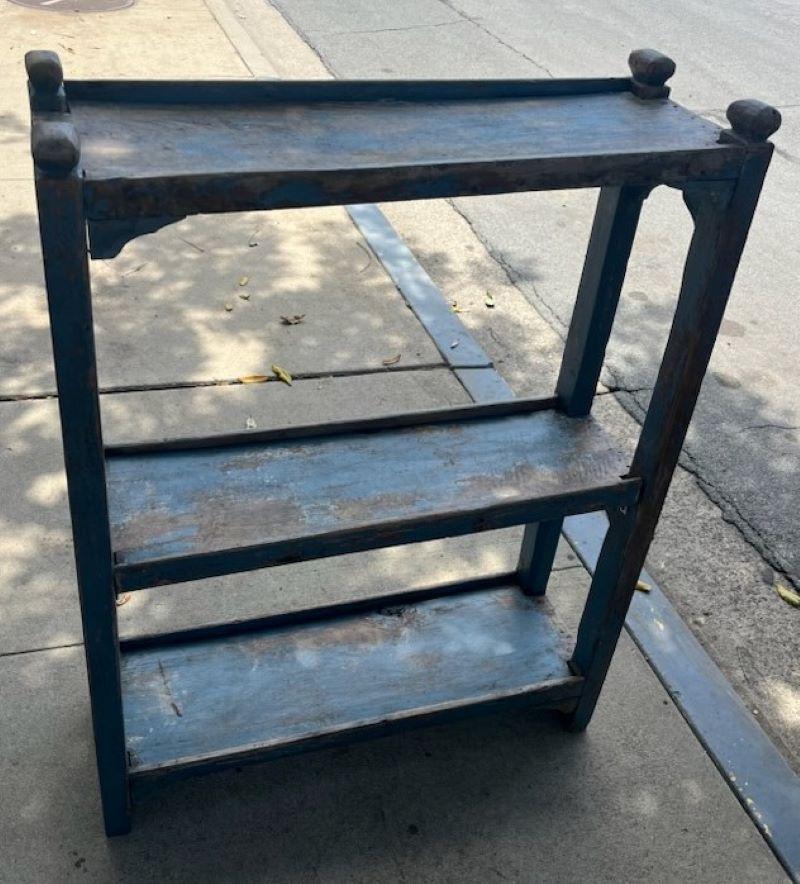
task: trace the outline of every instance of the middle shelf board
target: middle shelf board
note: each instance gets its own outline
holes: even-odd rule
[[[518,705],[560,706],[576,699],[584,682],[569,669],[570,640],[558,626],[547,599],[525,597],[516,585],[501,584],[492,588],[386,607],[377,599],[373,609],[359,613],[137,650],[122,650],[121,670],[125,727],[133,783],[187,772],[331,745],[347,734],[376,735],[415,723],[457,717],[479,708],[494,709]]]
[[[628,464],[592,418],[570,418],[555,410],[531,410],[535,401],[458,409],[459,418],[446,419],[447,409],[412,425],[386,426],[387,419],[357,422],[349,432],[317,426],[315,435],[254,439],[207,447],[155,447],[108,449],[107,461],[108,496],[118,589],[133,589],[333,555],[502,527],[635,502],[639,481],[623,478]]]

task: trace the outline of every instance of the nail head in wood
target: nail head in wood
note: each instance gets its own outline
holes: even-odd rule
[[[632,92],[641,98],[659,98],[669,96],[670,89],[664,83],[675,74],[676,66],[673,60],[654,49],[639,49],[631,52],[628,62],[632,75]]]
[[[66,175],[77,166],[80,155],[80,145],[78,136],[73,125],[67,122],[53,121],[38,121],[32,126],[31,146],[35,164],[40,170],[55,175]]]
[[[732,127],[733,133],[748,141],[755,142],[762,142],[779,129],[782,119],[780,112],[775,108],[761,101],[753,99],[744,99],[733,102],[726,111],[726,116]]]
[[[52,95],[58,92],[63,83],[63,70],[59,57],[55,52],[47,50],[33,50],[26,53],[25,58],[25,65],[29,80],[35,91]]]

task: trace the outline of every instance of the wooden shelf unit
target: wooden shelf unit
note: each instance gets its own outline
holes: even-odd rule
[[[520,704],[559,709],[573,730],[586,728],[600,692],[683,442],[771,155],[768,138],[781,122],[777,111],[756,101],[735,102],[727,111],[731,129],[723,130],[667,100],[674,63],[653,50],[637,50],[629,59],[632,77],[549,81],[203,82],[65,81],[56,54],[37,50],[26,55],[32,114],[32,148],[105,829],[111,836],[131,829],[130,791],[169,778],[356,739],[427,722]],[[569,188],[600,188],[596,215],[554,396],[283,430],[106,446],[101,431],[91,306],[89,260],[111,258],[131,239],[193,214]],[[115,604],[117,593],[363,550],[517,525],[527,525],[515,573],[299,612],[118,641]],[[681,189],[695,225],[674,321],[639,442],[631,458],[619,453],[589,415],[642,204],[658,184]],[[576,637],[564,636],[554,621],[544,593],[564,515],[605,509],[611,523]]]

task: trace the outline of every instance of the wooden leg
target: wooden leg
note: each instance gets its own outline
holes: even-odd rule
[[[525,528],[518,566],[518,579],[523,592],[528,595],[544,595],[552,569],[562,525],[562,518],[550,521],[529,524]]]
[[[590,412],[607,347],[643,202],[650,192],[650,186],[603,187],[599,195],[594,222],[555,391],[566,413],[572,416],[586,415]]]
[[[577,638],[571,666],[586,679],[584,691],[569,721],[571,729],[582,730],[587,726],[604,682],[680,453],[722,318],[769,160],[768,152],[751,156],[737,182],[714,182],[687,186],[683,194],[695,225],[684,272],[681,291],[665,352],[629,474],[642,478],[643,494],[635,508],[610,514],[610,527],[600,555]]]
[[[651,190],[649,186],[602,187],[598,200],[593,226],[556,388],[563,410],[571,416],[587,415],[591,408],[615,314],[643,202]],[[518,567],[519,584],[528,595],[544,595],[553,564],[561,528],[561,520],[526,526]]]
[[[95,359],[83,199],[81,179],[74,172],[64,177],[48,177],[39,171],[37,181],[40,227],[62,427],[74,546],[97,761],[106,833],[113,836],[130,831],[126,752],[122,712],[115,600]]]

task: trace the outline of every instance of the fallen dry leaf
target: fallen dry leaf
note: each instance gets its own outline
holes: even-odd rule
[[[652,589],[651,585],[643,581],[639,580],[636,585],[636,590],[647,593],[649,593]]]
[[[459,340],[454,340],[456,341],[451,342],[450,347],[452,349],[456,349],[459,345]]]
[[[245,301],[249,301],[251,296],[249,292],[242,292],[238,294],[239,298]]]
[[[229,312],[233,312],[234,306],[231,302],[225,302],[224,307],[225,311]]]
[[[248,416],[246,420],[245,425],[246,429],[253,429],[257,428],[257,424],[252,416]]]
[[[285,369],[278,365],[274,364],[270,367],[277,378],[284,383],[291,386],[293,379],[291,374]]]
[[[282,324],[289,325],[297,325],[302,323],[305,318],[305,314],[296,314],[291,316],[287,316],[283,315],[280,317]]]
[[[460,306],[457,301],[453,300],[452,302],[451,300],[451,306],[452,312],[456,313],[460,313],[463,312],[461,307]]]
[[[249,281],[249,277],[247,276],[241,276],[238,282],[239,287],[243,287],[247,285]]]
[[[800,608],[800,593],[790,588],[779,582],[775,582],[775,588],[777,593],[786,603],[796,608]]]
[[[243,384],[247,384],[264,383],[270,380],[269,376],[265,375],[247,375],[247,376],[238,377],[238,381]]]
[[[489,308],[495,308],[495,301],[493,295],[489,292],[487,292],[485,298],[485,305]]]
[[[397,364],[402,358],[402,354],[396,354],[398,355],[382,360],[382,364],[385,366],[389,366]]]
[[[128,603],[131,599],[131,593],[124,593],[116,597],[116,606],[120,607]]]

